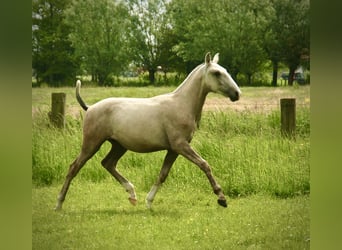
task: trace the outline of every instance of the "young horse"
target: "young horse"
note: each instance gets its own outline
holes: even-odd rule
[[[167,177],[171,167],[179,154],[183,156],[198,166],[206,175],[215,193],[218,197],[218,202],[222,207],[227,207],[227,202],[220,186],[213,177],[210,167],[207,162],[203,159],[191,148],[190,143],[201,116],[202,109],[208,92],[220,93],[234,101],[239,99],[241,92],[238,86],[224,68],[217,64],[219,58],[217,53],[211,62],[211,53],[207,53],[204,64],[197,66],[177,89],[170,93],[149,98],[108,98],[100,101],[88,108],[79,95],[81,83],[78,79],[76,86],[76,97],[83,109],[87,111],[84,119],[83,132],[83,142],[80,154],[70,166],[65,182],[61,190],[57,201],[56,210],[61,209],[71,181],[88,160],[95,154],[106,140],[112,144],[111,150],[101,162],[103,166],[126,190],[130,195],[129,200],[134,206],[138,200],[133,185],[116,170],[117,163],[127,150],[144,153],[162,150],[168,150],[158,178],[148,194],[146,199],[147,207],[150,208],[158,190]]]

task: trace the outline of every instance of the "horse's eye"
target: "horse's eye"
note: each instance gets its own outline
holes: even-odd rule
[[[217,77],[218,77],[222,74],[218,71],[215,71],[213,74]]]

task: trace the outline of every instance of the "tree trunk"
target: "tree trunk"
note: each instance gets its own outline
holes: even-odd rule
[[[272,86],[276,87],[277,86],[278,70],[278,62],[276,61],[272,61],[273,69],[272,84]]]
[[[167,78],[167,72],[164,68],[164,83],[166,83],[168,79]]]
[[[149,68],[148,70],[149,74],[149,80],[151,84],[154,84],[155,82],[155,70],[153,68]]]
[[[296,67],[290,67],[289,69],[289,73],[288,84],[289,86],[293,86],[294,79],[295,73],[295,71]]]
[[[105,81],[106,77],[104,74],[99,73],[98,76],[98,83],[100,86],[104,86],[105,85]]]
[[[250,86],[251,86],[252,82],[252,74],[247,74],[247,85]]]

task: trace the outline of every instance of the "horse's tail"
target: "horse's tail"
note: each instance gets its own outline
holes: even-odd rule
[[[79,80],[77,80],[76,85],[76,98],[81,107],[86,111],[88,108],[88,107],[82,99],[80,95],[80,93],[81,81]]]

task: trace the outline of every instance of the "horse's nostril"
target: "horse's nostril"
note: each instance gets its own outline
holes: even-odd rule
[[[241,93],[237,91],[233,91],[235,92],[232,92],[230,96],[230,100],[234,102],[238,100],[239,100],[240,94]]]
[[[240,94],[237,90],[235,93],[235,97],[237,97],[234,99],[239,100]]]

